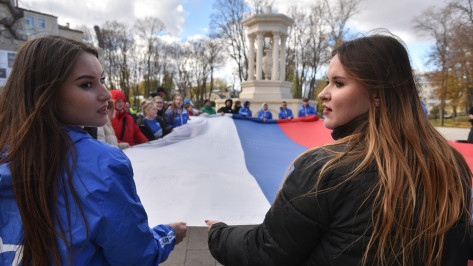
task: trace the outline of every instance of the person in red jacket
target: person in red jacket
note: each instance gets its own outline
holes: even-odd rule
[[[119,90],[111,90],[112,100],[114,102],[115,110],[115,115],[111,120],[113,128],[117,137],[119,143],[127,142],[131,146],[136,144],[148,142],[148,140],[143,134],[139,128],[134,121],[133,117],[125,111],[124,107],[126,102],[125,96],[123,92]]]

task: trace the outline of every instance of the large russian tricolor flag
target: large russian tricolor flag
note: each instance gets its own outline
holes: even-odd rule
[[[229,224],[253,224],[262,222],[281,184],[289,167],[296,157],[308,149],[332,141],[331,132],[323,126],[323,121],[314,116],[289,122],[281,120],[262,123],[257,120],[233,119],[229,116],[214,115],[205,117],[192,117],[188,124],[178,128],[163,139],[135,146],[124,151],[132,162],[138,194],[149,216],[150,225],[184,220],[190,226],[203,226],[206,219],[223,221]],[[471,167],[473,166],[473,149],[467,144],[452,142],[452,145],[463,153]]]

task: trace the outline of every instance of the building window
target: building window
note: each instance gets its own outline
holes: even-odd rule
[[[27,26],[34,26],[34,18],[29,16],[25,16],[25,22]]]
[[[45,25],[46,23],[44,19],[37,19],[37,27],[40,28],[45,28]]]

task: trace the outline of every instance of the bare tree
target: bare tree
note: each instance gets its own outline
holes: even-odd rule
[[[210,89],[208,94],[209,96],[205,98],[210,98],[211,94],[214,89],[214,74],[215,68],[219,67],[224,61],[224,56],[222,52],[223,50],[222,40],[215,38],[210,38],[205,42],[206,50],[206,60],[208,61],[210,76]]]
[[[451,67],[449,60],[449,51],[451,48],[452,39],[450,34],[452,31],[453,20],[451,8],[449,6],[439,10],[432,8],[427,9],[419,16],[414,19],[415,28],[426,34],[435,40],[435,45],[429,55],[430,61],[438,70],[441,74],[441,84],[442,89],[440,97],[441,103],[441,125],[442,127],[444,122],[445,104],[447,89],[448,72]]]
[[[156,53],[156,47],[159,40],[158,35],[165,31],[165,26],[163,22],[159,19],[154,17],[146,17],[142,19],[138,19],[135,24],[136,31],[138,36],[144,41],[146,49],[146,58],[147,66],[146,71],[147,71],[145,87],[145,97],[148,97],[150,93],[150,80],[153,75],[153,69],[152,60]]]
[[[116,25],[120,23],[114,21],[106,21],[101,28],[101,38],[103,46],[104,66],[104,71],[106,74],[108,86],[111,89],[116,89],[118,86],[119,67],[118,66],[118,58],[119,49],[118,44],[120,37],[116,29]]]
[[[77,29],[83,32],[83,41],[92,45],[98,42],[97,41],[96,35],[92,28],[89,27],[85,25],[82,25],[77,28]]]
[[[249,14],[249,8],[244,0],[217,0],[214,5],[215,12],[211,16],[211,22],[210,24],[212,29],[218,37],[225,41],[225,46],[228,47],[228,54],[236,64],[240,81],[245,81],[248,77],[248,50],[246,33],[242,21],[247,14]]]
[[[130,68],[129,63],[130,52],[134,50],[134,40],[133,40],[130,28],[127,24],[114,21],[106,21],[101,31],[101,36],[103,44],[105,71],[108,77],[109,87],[113,89],[120,88],[128,99],[129,97],[131,85],[130,84]]]
[[[192,86],[191,67],[190,61],[191,55],[190,45],[187,43],[182,44],[175,44],[172,50],[172,56],[175,62],[176,68],[176,73],[174,76],[176,86],[178,93],[185,97],[190,90]]]
[[[130,102],[133,101],[133,104],[140,104],[138,101],[138,96],[144,94],[144,90],[140,90],[140,84],[142,80],[143,76],[142,75],[143,65],[145,61],[145,58],[143,54],[136,52],[136,45],[134,45],[132,50],[130,50],[130,54],[132,54],[135,56],[130,57],[130,94],[129,98]]]
[[[207,54],[206,40],[201,39],[199,40],[190,42],[191,52],[191,57],[190,61],[191,67],[190,67],[194,85],[193,93],[192,94],[199,104],[202,103],[205,97],[207,82],[210,72],[209,63],[207,59],[208,52]]]
[[[455,0],[450,3],[450,7],[458,11],[465,20],[465,21],[471,25],[473,24],[473,0]]]
[[[269,6],[272,6],[274,2],[274,0],[252,0],[251,3],[252,6],[254,11],[256,14],[260,14],[264,13],[264,9]]]
[[[338,0],[332,4],[328,0],[324,0],[322,9],[324,10],[325,18],[330,28],[331,42],[332,47],[338,47],[345,39],[348,32],[346,25],[350,18],[358,12],[359,5],[362,0]]]
[[[121,23],[115,23],[114,27],[118,37],[117,40],[117,46],[118,50],[117,59],[117,63],[119,78],[119,84],[121,89],[124,93],[127,99],[129,99],[130,93],[130,74],[131,74],[129,58],[132,53],[131,53],[134,49],[135,44],[133,39],[131,36],[131,32],[130,28],[127,24]]]
[[[473,32],[473,0],[456,0],[450,3],[451,10],[458,13],[456,27],[454,33],[452,53],[454,52],[453,59],[459,66],[459,71],[461,72],[458,76],[460,79],[458,83],[463,85],[466,89],[466,99],[465,109],[468,110],[473,106],[473,43],[473,37],[471,33]]]
[[[295,6],[291,7],[291,15],[294,20],[294,24],[290,30],[288,44],[287,62],[293,66],[292,73],[294,75],[292,93],[294,98],[302,98],[303,94],[303,88],[306,81],[307,72],[309,71],[308,66],[308,61],[306,56],[309,48],[306,44],[307,44],[307,30],[309,26],[306,19],[306,14]]]
[[[323,3],[319,3],[310,7],[310,9],[300,9],[294,6],[291,9],[291,15],[295,21],[293,25],[290,29],[288,45],[289,46],[287,58],[288,65],[287,74],[292,76],[292,80],[294,83],[292,92],[294,98],[300,98],[306,95],[311,99],[315,98],[314,94],[316,86],[318,72],[323,65],[327,64],[330,58],[330,27],[325,16],[326,14]]]
[[[326,26],[323,22],[323,17],[324,11],[323,6],[318,5],[314,5],[311,9],[308,19],[309,23],[308,44],[309,49],[307,58],[311,71],[309,71],[308,80],[309,81],[308,88],[308,93],[307,97],[310,99],[316,99],[314,94],[316,87],[316,76],[322,66],[328,63],[330,59],[329,42],[328,40],[329,36],[326,30]]]

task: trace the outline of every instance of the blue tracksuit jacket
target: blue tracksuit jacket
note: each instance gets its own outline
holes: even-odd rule
[[[298,112],[298,117],[303,117],[313,115],[317,115],[317,111],[316,110],[313,106],[309,105],[306,107],[305,108],[303,104],[302,106]]]
[[[65,129],[75,144],[77,154],[76,169],[73,173],[72,180],[77,196],[85,215],[89,229],[87,237],[83,219],[71,196],[67,194],[71,220],[72,244],[75,254],[72,265],[156,265],[166,260],[175,243],[175,232],[169,225],[160,225],[149,229],[147,215],[138,197],[133,177],[133,172],[130,161],[119,149],[94,139],[78,127]],[[12,188],[12,182],[8,163],[0,165],[0,265],[10,265],[21,260],[21,254],[17,249],[21,247],[22,223]],[[63,265],[68,265],[67,251],[63,240],[57,239],[58,247]],[[58,205],[61,221],[67,221],[67,213],[64,206]],[[58,202],[65,203],[64,195],[58,192]],[[67,222],[63,222],[63,226],[67,228]],[[69,157],[69,165],[73,161]],[[70,235],[66,233],[67,239]]]
[[[240,107],[239,114],[245,116],[252,117],[252,111],[248,108],[242,107],[241,109]]]
[[[287,110],[283,110],[281,106],[280,108],[279,117],[279,119],[285,119],[290,118],[288,117],[294,118],[294,116],[292,110],[288,108],[285,109]]]
[[[187,111],[188,110],[182,109],[177,111],[174,117],[175,118],[171,118],[172,113],[172,109],[168,109],[170,110],[167,112],[169,124],[169,126],[175,127],[176,126],[181,126],[187,123],[188,119],[189,119],[189,115]]]
[[[266,111],[265,112],[262,108],[259,112],[258,110],[257,118],[262,119],[266,118],[268,119],[272,119],[272,114],[269,110],[269,109]]]

